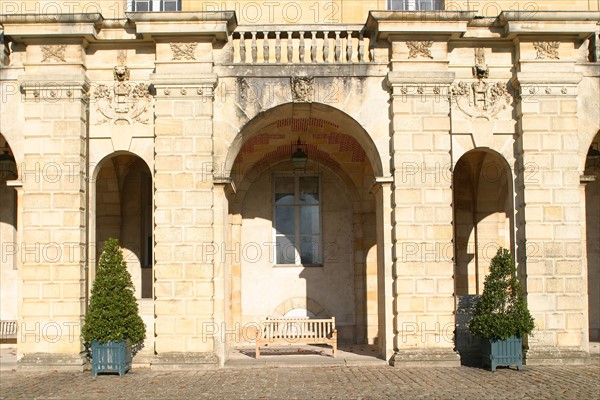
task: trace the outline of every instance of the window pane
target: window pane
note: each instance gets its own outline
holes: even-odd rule
[[[278,205],[294,205],[294,177],[277,177],[274,184],[275,188],[275,203]]]
[[[319,206],[304,206],[300,208],[300,234],[317,234],[320,232],[319,215]]]
[[[275,226],[277,234],[295,234],[295,222],[294,207],[276,207],[276,221]]]
[[[133,5],[134,7],[134,11],[143,12],[151,11],[150,2],[151,1],[145,0],[136,0]]]
[[[318,177],[301,177],[299,182],[300,190],[300,204],[318,204],[319,200],[319,196],[318,189],[319,184]]]
[[[301,236],[301,263],[306,264],[316,264],[320,263],[319,250],[319,236]]]
[[[276,264],[296,264],[296,250],[294,241],[290,237],[286,236],[276,236]]]
[[[179,11],[177,4],[179,2],[176,0],[163,0],[162,9],[164,11]]]

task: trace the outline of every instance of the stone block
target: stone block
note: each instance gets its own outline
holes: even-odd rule
[[[576,260],[572,261],[568,260],[560,260],[556,262],[556,275],[581,275],[582,271],[582,260]]]
[[[570,296],[564,295],[566,296],[557,296],[557,303],[556,310],[560,311],[564,310],[569,311],[574,311],[581,310],[583,305],[581,296]]]
[[[157,264],[154,269],[155,269],[155,278],[157,282],[161,280],[180,279],[183,278],[183,271],[184,267],[180,264]]]

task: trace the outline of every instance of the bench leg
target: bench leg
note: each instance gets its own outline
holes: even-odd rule
[[[257,360],[260,356],[260,346],[258,341],[258,339],[256,343],[256,348],[255,357]]]

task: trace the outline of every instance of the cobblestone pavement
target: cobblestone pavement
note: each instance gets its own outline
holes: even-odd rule
[[[465,367],[455,368],[424,368],[402,369],[385,366],[354,367],[336,366],[304,368],[280,367],[233,369],[187,372],[175,371],[171,372],[134,369],[123,377],[104,375],[92,378],[90,371],[79,373],[48,372],[44,373],[4,371],[0,373],[0,399],[203,399],[484,399],[600,399],[600,365],[582,366],[528,366],[523,372],[512,369],[499,369],[493,373],[481,369]]]

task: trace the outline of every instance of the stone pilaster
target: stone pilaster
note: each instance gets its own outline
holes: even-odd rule
[[[87,91],[90,84],[79,67],[81,45],[67,44],[65,60],[72,65],[73,73],[67,74],[61,62],[42,64],[40,46],[29,45],[26,73],[20,77],[21,88],[24,93],[25,121],[23,131],[25,142],[24,160],[20,168],[20,178],[22,182],[20,236],[22,240],[19,256],[22,300],[20,306],[18,349],[23,356],[19,361],[19,369],[83,369],[82,345],[80,334],[85,308],[85,217],[86,201],[85,156]]]
[[[394,365],[437,365],[460,366],[458,354],[453,350],[454,313],[453,248],[451,171],[449,102],[442,95],[454,78],[453,73],[443,71],[437,72],[390,72],[388,78],[392,91],[393,136],[392,140],[394,176],[393,191],[393,219],[395,224],[392,232],[394,247],[393,289],[394,301]]]
[[[588,354],[587,301],[585,255],[585,233],[580,226],[585,217],[581,200],[578,147],[577,85],[581,78],[573,69],[573,42],[559,43],[557,54],[545,58],[540,56],[539,44],[520,42],[521,70],[517,75],[521,93],[519,108],[519,133],[521,200],[517,205],[517,229],[522,232],[519,239],[525,241],[526,252],[519,254],[519,260],[526,270],[526,285],[528,304],[536,323],[536,329],[528,341],[527,363],[576,363],[587,362]]]
[[[156,93],[156,112],[155,127],[156,141],[155,172],[155,270],[156,358],[151,368],[197,368],[216,367],[218,362],[215,340],[222,317],[214,317],[218,307],[222,307],[223,299],[216,305],[215,295],[222,295],[222,288],[216,292],[215,285],[222,285],[222,276],[220,283],[216,283],[214,257],[216,253],[213,225],[215,203],[213,189],[212,162],[212,138],[213,90],[217,77],[211,74],[176,74],[172,72],[176,63],[165,61],[157,65],[157,72],[152,78]],[[159,58],[167,51],[168,44],[160,43],[156,45]],[[189,64],[184,68],[192,69]],[[203,67],[199,62],[198,69]]]

